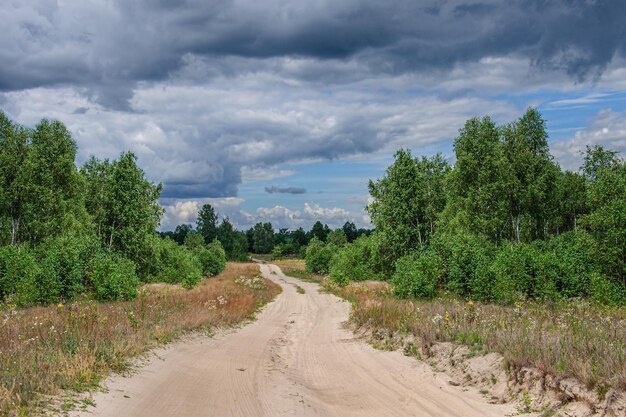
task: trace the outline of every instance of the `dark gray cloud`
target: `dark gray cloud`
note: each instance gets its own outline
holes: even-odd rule
[[[309,57],[316,61],[354,61],[361,72],[394,74],[452,68],[456,63],[476,61],[486,57],[523,56],[537,68],[557,69],[577,80],[600,74],[616,55],[626,56],[626,8],[622,0],[510,0],[433,0],[427,1],[397,0],[381,2],[377,0],[311,1],[239,1],[223,0],[208,2],[199,0],[83,2],[60,3],[53,0],[35,0],[27,2],[10,1],[0,12],[4,26],[0,41],[0,91],[12,91],[34,87],[68,85],[81,88],[85,95],[106,106],[128,111],[136,83],[164,80],[184,68],[190,57],[206,57],[219,73],[254,71],[256,60],[277,57]],[[230,57],[246,58],[234,67],[225,62]],[[324,77],[320,67],[305,76]]]
[[[304,194],[308,191],[304,188],[296,187],[283,187],[271,186],[267,187],[268,186],[264,187],[265,192],[269,193],[270,194],[276,193],[289,194]]]
[[[77,107],[73,112],[73,114],[85,114],[90,109],[87,107]]]
[[[154,0],[96,0],[88,2],[60,2],[56,0],[9,1],[0,8],[0,106],[19,122],[34,126],[41,117],[57,118],[68,124],[79,144],[80,161],[92,154],[102,157],[116,157],[122,150],[134,150],[150,178],[164,183],[164,198],[177,199],[221,198],[235,196],[241,180],[269,182],[293,172],[288,164],[393,152],[391,148],[427,146],[452,139],[466,118],[490,113],[499,121],[513,120],[520,108],[496,97],[522,85],[530,91],[538,85],[558,89],[570,88],[577,81],[603,76],[623,83],[623,72],[613,70],[626,59],[626,8],[621,0],[483,0],[387,0],[254,1]]]

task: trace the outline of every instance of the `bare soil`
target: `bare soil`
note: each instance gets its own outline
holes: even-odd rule
[[[155,352],[153,358],[130,377],[113,376],[106,383],[106,392],[93,393],[94,406],[76,416],[170,417],[183,416],[376,416],[444,416],[483,417],[519,414],[515,404],[492,404],[474,387],[455,386],[445,374],[435,372],[429,365],[396,351],[376,350],[345,327],[351,306],[334,295],[319,293],[317,284],[304,282],[285,276],[277,266],[261,265],[263,275],[282,286],[283,292],[258,315],[256,321],[238,330],[221,333],[211,338],[198,336],[177,342]],[[304,293],[298,292],[296,286],[304,288]]]

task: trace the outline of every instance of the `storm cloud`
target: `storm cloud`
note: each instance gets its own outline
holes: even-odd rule
[[[93,155],[115,159],[124,150],[133,150],[151,180],[164,183],[164,198],[184,202],[237,196],[242,182],[256,181],[255,190],[275,179],[295,174],[294,164],[388,156],[401,146],[423,152],[451,142],[467,117],[489,114],[500,124],[514,119],[529,105],[534,105],[537,91],[573,91],[603,85],[607,89],[624,89],[626,76],[626,8],[622,0],[482,0],[301,1],[202,0],[94,0],[86,2],[61,2],[57,0],[7,1],[0,10],[0,106],[15,121],[32,127],[43,117],[59,119],[68,125],[79,145],[78,163]],[[269,187],[275,199],[297,199],[293,188]],[[614,126],[620,123],[623,113],[616,112]],[[560,149],[557,154],[570,159],[570,153]],[[596,138],[582,133],[576,138]]]
[[[196,57],[208,59],[211,72],[225,74],[242,71],[254,71],[256,60],[279,57],[302,57],[320,61],[353,61],[359,70],[351,73],[358,78],[364,73],[399,73],[451,68],[459,62],[474,62],[486,57],[517,56],[527,58],[534,66],[559,69],[577,79],[599,75],[616,55],[624,56],[626,51],[624,25],[626,10],[622,0],[535,0],[501,1],[435,0],[427,1],[395,0],[386,3],[374,0],[318,1],[259,1],[142,0],[130,2],[123,0],[61,3],[55,0],[35,0],[30,2],[10,1],[0,12],[4,26],[0,44],[0,90],[5,91],[60,85],[81,86],[85,95],[106,106],[128,110],[136,83],[165,80],[188,65]],[[246,58],[235,67],[228,62],[231,57]]]

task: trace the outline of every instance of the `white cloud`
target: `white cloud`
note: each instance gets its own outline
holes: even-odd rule
[[[337,207],[323,207],[318,204],[310,203],[305,203],[302,210],[292,209],[279,205],[271,207],[258,207],[253,215],[241,207],[245,200],[237,198],[228,198],[226,199],[214,199],[167,201],[162,203],[165,209],[165,213],[161,226],[161,230],[170,230],[183,223],[195,224],[197,213],[203,204],[208,203],[213,206],[221,219],[228,217],[235,226],[241,230],[247,229],[259,222],[271,222],[275,229],[282,228],[296,229],[302,226],[306,231],[318,220],[334,228],[341,227],[347,221],[355,222],[360,227],[369,227],[369,217],[363,212],[356,216],[347,210]]]
[[[585,150],[586,145],[601,145],[608,149],[619,151],[622,157],[626,156],[626,111],[622,112],[615,112],[608,109],[600,111],[588,127],[582,130],[577,131],[572,138],[551,143],[551,151],[563,169],[573,170],[576,171],[582,163],[582,157],[580,153]]]

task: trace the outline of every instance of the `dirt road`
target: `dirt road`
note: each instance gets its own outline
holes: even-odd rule
[[[514,411],[513,405],[490,405],[478,393],[449,385],[444,375],[434,373],[427,365],[396,352],[377,351],[341,326],[349,314],[349,304],[331,295],[318,293],[318,286],[287,277],[275,265],[261,265],[263,274],[283,286],[283,293],[260,313],[256,321],[240,329],[210,338],[199,337],[171,345],[129,378],[117,376],[107,380],[108,393],[94,394],[95,407],[79,415],[142,417],[246,416],[367,416],[380,417],[399,416],[458,416],[467,417],[504,416]],[[302,287],[306,293],[300,294],[294,285]]]

